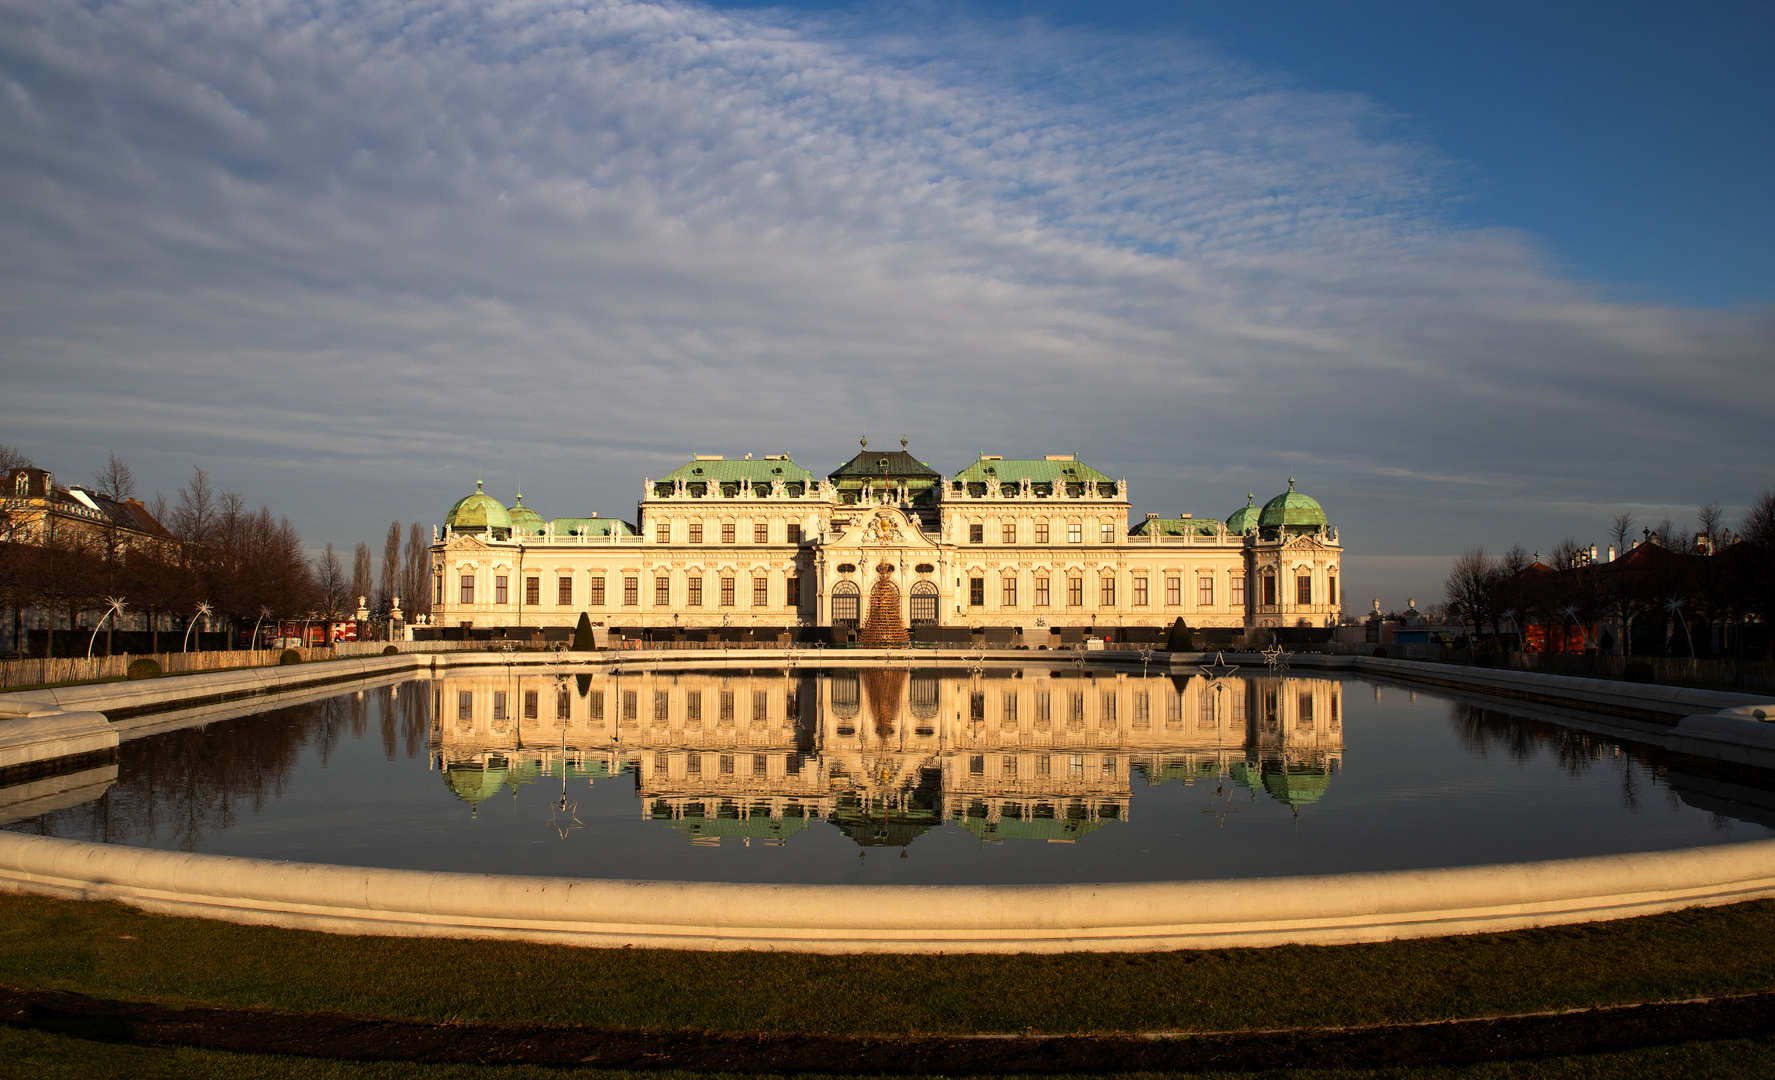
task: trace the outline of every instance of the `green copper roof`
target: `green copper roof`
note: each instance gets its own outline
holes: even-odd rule
[[[981,458],[959,473],[954,479],[965,482],[985,482],[988,477],[995,476],[1001,484],[1016,484],[1026,478],[1034,483],[1047,484],[1058,482],[1114,482],[1112,478],[1077,460],[995,459]]]
[[[495,759],[499,764],[490,763],[485,766],[470,762],[462,762],[449,765],[443,771],[443,779],[449,789],[465,802],[475,805],[497,794],[507,781],[508,771],[503,762]]]
[[[524,506],[520,491],[515,505],[508,510],[511,526],[515,532],[534,535],[542,531],[544,522],[541,516],[533,510]]]
[[[1143,536],[1154,535],[1155,531],[1160,535],[1180,536],[1185,535],[1210,536],[1215,535],[1218,523],[1210,519],[1181,518],[1177,519],[1163,518],[1149,518],[1135,525],[1130,531],[1130,535]]]
[[[1319,801],[1329,789],[1330,777],[1326,770],[1318,766],[1294,765],[1277,762],[1265,762],[1262,768],[1262,785],[1272,797],[1288,805],[1297,807]]]
[[[1261,512],[1258,523],[1264,529],[1284,527],[1303,530],[1321,527],[1327,524],[1326,516],[1320,505],[1310,497],[1295,491],[1293,478],[1289,478],[1289,490],[1277,496],[1266,503]]]
[[[445,524],[458,531],[503,530],[508,532],[512,527],[512,520],[506,509],[496,500],[482,492],[482,481],[477,480],[476,492],[460,500],[451,507],[446,516]]]
[[[618,519],[596,518],[558,518],[553,520],[554,533],[557,538],[583,535],[592,536],[611,536],[613,529],[621,536],[636,536],[635,530],[627,523]]]
[[[1254,504],[1254,493],[1248,493],[1248,501],[1246,506],[1240,508],[1227,518],[1226,523],[1228,531],[1237,534],[1242,534],[1256,527],[1260,511]]]
[[[983,841],[1016,840],[1076,840],[1111,823],[1115,818],[1101,817],[1095,820],[1067,817],[1039,817],[1028,820],[1005,816],[995,823],[983,817],[974,817],[970,815],[958,822],[968,831]]]
[[[723,813],[712,817],[687,814],[677,819],[665,819],[669,828],[693,840],[711,837],[784,841],[809,827],[809,817],[786,815],[780,819],[772,819],[768,813],[755,813],[743,818]]]
[[[690,483],[751,481],[755,485],[767,485],[779,478],[786,483],[807,482],[815,479],[812,474],[786,457],[779,459],[710,459],[692,460],[655,482],[671,482],[682,479]]]

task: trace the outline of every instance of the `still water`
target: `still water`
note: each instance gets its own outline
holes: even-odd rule
[[[1351,679],[1239,673],[1224,679],[1008,667],[960,674],[913,670],[637,670],[558,677],[485,671],[374,685],[329,699],[133,740],[120,748],[117,779],[96,799],[4,825],[12,830],[169,850],[410,869],[623,878],[798,883],[1047,883],[1267,876],[1447,866],[1660,849],[1768,838],[1775,815],[1755,809],[1757,777],[1719,778],[1659,750],[1488,704]]]

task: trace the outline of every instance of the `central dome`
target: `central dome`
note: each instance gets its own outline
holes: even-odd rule
[[[1327,526],[1327,518],[1320,504],[1309,496],[1295,491],[1293,478],[1289,478],[1289,490],[1268,501],[1262,509],[1257,524],[1261,530],[1281,529],[1294,534],[1312,532]]]
[[[482,492],[482,481],[477,480],[476,492],[460,500],[452,506],[446,516],[445,524],[457,533],[478,534],[486,533],[492,539],[509,539],[512,528],[512,517],[499,502]]]

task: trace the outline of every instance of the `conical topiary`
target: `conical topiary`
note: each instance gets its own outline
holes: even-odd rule
[[[572,651],[596,651],[595,639],[588,613],[582,611],[575,629],[572,641]]]
[[[1185,622],[1180,615],[1174,622],[1169,631],[1166,644],[1166,650],[1170,652],[1186,652],[1195,651],[1194,632]]]

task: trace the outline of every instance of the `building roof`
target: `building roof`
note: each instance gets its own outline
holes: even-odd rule
[[[962,481],[984,482],[988,477],[995,477],[1003,484],[1015,484],[1024,479],[1040,484],[1084,482],[1114,482],[1112,478],[1079,461],[1071,454],[1054,459],[1009,459],[983,456],[958,474],[955,479]]]
[[[1258,524],[1261,529],[1284,528],[1300,530],[1315,529],[1327,525],[1327,518],[1320,504],[1310,497],[1295,490],[1295,481],[1291,476],[1288,490],[1268,501],[1259,515]]]
[[[523,505],[521,491],[513,507],[509,508],[508,513],[514,531],[530,534],[539,534],[543,528],[543,518],[535,511]]]
[[[918,461],[907,450],[871,452],[865,447],[860,453],[828,475],[833,481],[889,478],[895,480],[904,479],[937,481],[942,477],[926,463]]]
[[[656,482],[671,482],[681,479],[692,483],[750,481],[755,485],[767,485],[777,479],[789,483],[814,481],[814,475],[785,456],[772,456],[761,459],[732,459],[698,456]]]
[[[1129,535],[1140,536],[1162,535],[1177,536],[1187,535],[1210,536],[1217,534],[1218,523],[1212,519],[1180,518],[1162,518],[1154,517],[1146,519],[1129,529]]]
[[[1229,532],[1236,534],[1243,534],[1256,527],[1260,511],[1254,504],[1254,493],[1248,493],[1248,501],[1246,505],[1238,509],[1226,519],[1226,526]]]
[[[510,530],[512,526],[511,517],[503,505],[482,491],[482,481],[477,479],[475,493],[458,500],[446,514],[445,524],[458,531],[469,531],[482,529],[495,530]]]

